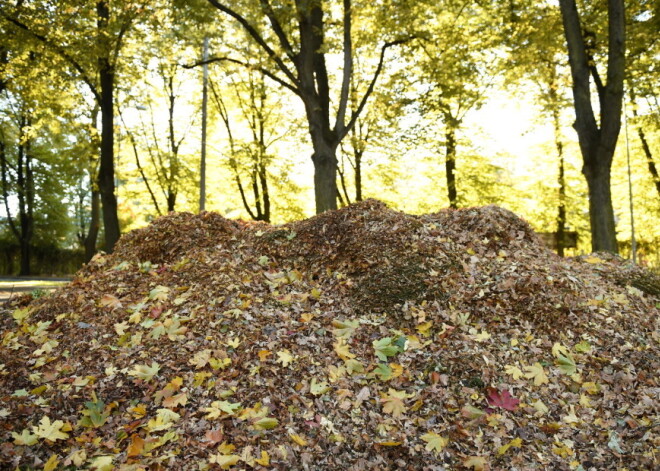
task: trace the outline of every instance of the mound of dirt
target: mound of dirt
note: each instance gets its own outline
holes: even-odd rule
[[[114,254],[95,258],[66,288],[0,316],[0,461],[10,469],[302,469],[317,470],[572,469],[653,469],[658,467],[660,299],[649,287],[649,274],[617,258],[598,254],[567,261],[546,250],[527,224],[509,211],[492,206],[413,216],[393,211],[378,201],[371,200],[284,226],[229,221],[214,213],[168,215],[122,238]]]

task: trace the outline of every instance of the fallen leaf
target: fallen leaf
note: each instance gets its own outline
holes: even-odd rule
[[[517,409],[520,402],[519,400],[512,396],[508,390],[504,390],[500,391],[494,388],[487,388],[487,400],[488,404],[495,407],[499,407],[510,411],[514,411]]]
[[[398,391],[394,389],[390,388],[387,394],[382,393],[381,401],[383,404],[383,411],[392,415],[395,417],[401,416],[407,409],[403,401],[410,396],[404,391]]]
[[[160,365],[156,362],[152,362],[151,366],[145,365],[136,365],[129,373],[129,375],[137,377],[145,381],[150,381],[158,373],[160,369]]]
[[[308,445],[307,441],[299,435],[294,433],[289,433],[289,437],[290,437],[292,441],[303,447]]]
[[[546,375],[542,365],[538,362],[531,366],[525,366],[524,369],[528,372],[524,374],[526,378],[534,380],[534,385],[539,386],[543,384],[547,384],[549,381]]]
[[[52,454],[45,464],[44,463],[43,471],[54,471],[59,463],[59,460],[57,454]]]
[[[463,460],[463,466],[467,468],[471,468],[475,471],[488,471],[489,467],[488,463],[485,457],[477,456],[471,456]]]
[[[128,457],[132,457],[141,455],[144,448],[145,441],[137,434],[132,434],[129,445],[126,452]]]
[[[372,342],[375,354],[382,362],[387,362],[387,358],[396,355],[400,351],[398,346],[392,343],[392,337],[386,337],[379,340],[376,340]]]
[[[39,437],[52,441],[63,440],[68,439],[68,434],[63,432],[64,422],[60,420],[56,420],[51,423],[49,416],[43,416],[38,427],[32,427],[33,432]]]
[[[436,455],[440,453],[446,447],[449,442],[448,438],[440,436],[439,434],[433,432],[429,432],[421,436],[421,439],[427,442],[426,450],[433,451]]]
[[[565,355],[561,354],[557,355],[556,362],[561,372],[569,376],[576,374],[577,368],[574,360],[572,356],[568,353]]]
[[[277,354],[278,358],[276,361],[281,364],[285,367],[288,367],[294,360],[294,356],[288,351],[290,350],[285,350],[281,351],[278,351]]]
[[[497,452],[498,456],[504,455],[510,448],[520,448],[522,445],[522,439],[520,438],[515,438],[508,443],[498,448]]]
[[[105,294],[99,301],[99,305],[102,307],[109,307],[114,310],[122,307],[122,304],[116,296],[109,294]]]

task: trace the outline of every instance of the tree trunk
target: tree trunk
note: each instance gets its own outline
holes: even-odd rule
[[[558,99],[555,70],[554,65],[552,71],[553,73],[550,85],[549,93],[551,101],[555,143],[559,160],[559,166],[558,181],[559,187],[557,215],[557,227],[555,235],[555,239],[558,255],[562,257],[564,256],[566,224],[567,219],[566,214],[566,196],[565,167],[564,150],[561,135],[561,128],[560,117],[558,107]]]
[[[98,181],[103,211],[103,216],[105,239],[105,252],[111,253],[120,236],[120,231],[117,210],[117,201],[115,193],[114,170],[114,80],[115,72],[108,56],[109,50],[104,50],[102,55],[98,58],[101,98],[100,108],[102,120],[100,161]],[[106,1],[101,1],[96,4],[99,21],[99,37],[105,35],[109,17],[109,11]],[[104,42],[104,38],[99,41]]]
[[[448,123],[446,133],[446,147],[445,164],[447,185],[449,204],[450,208],[456,209],[458,207],[457,202],[457,191],[455,174],[456,164],[456,132],[454,127]]]
[[[574,126],[577,132],[584,164],[583,171],[588,183],[591,227],[592,235],[592,251],[618,252],[615,229],[614,215],[610,187],[610,170],[618,136],[620,131],[625,65],[625,12],[623,0],[608,0],[608,29],[607,78],[604,85],[598,73],[592,52],[587,50],[584,37],[584,28],[578,12],[575,0],[559,0],[567,46],[573,84],[573,94],[576,119]],[[591,100],[590,82],[593,77],[599,100],[600,122],[597,122]]]
[[[557,145],[559,153],[559,175],[558,179],[559,187],[559,199],[557,219],[556,244],[558,256],[564,257],[564,252],[566,225],[567,220],[566,213],[566,195],[565,174],[563,150],[563,147],[559,141]]]
[[[19,206],[19,214],[20,228],[19,235],[20,257],[20,276],[27,276],[31,274],[30,263],[30,249],[33,233],[34,221],[33,212],[35,191],[31,157],[30,140],[23,132],[32,124],[28,118],[23,117],[21,120],[21,137],[19,143],[18,159],[16,167],[17,173],[17,187]]]
[[[314,179],[315,189],[316,211],[317,214],[330,210],[337,209],[337,188],[336,184],[337,172],[336,145],[329,144],[315,140],[314,145],[314,152],[312,156],[312,160],[314,164]]]
[[[167,208],[168,213],[174,211],[175,209],[176,200],[177,196],[177,193],[172,190],[168,190],[167,197]]]
[[[96,183],[92,181],[91,200],[91,212],[89,229],[84,241],[85,259],[85,263],[89,262],[96,253],[96,246],[100,224],[100,195]]]
[[[638,129],[638,135],[642,144],[642,147],[647,161],[647,165],[650,172],[659,196],[660,198],[660,176],[654,161],[652,153],[644,132],[641,126]]]
[[[259,165],[259,179],[261,187],[261,193],[263,197],[263,215],[262,220],[270,223],[271,214],[270,213],[270,198],[266,168],[265,164],[261,163]]]
[[[362,191],[362,171],[361,167],[362,161],[362,151],[355,151],[355,189],[356,193],[355,200],[358,202],[363,200]]]
[[[610,165],[599,165],[595,164],[591,166],[585,165],[582,169],[588,183],[589,200],[590,222],[592,238],[592,248],[594,252],[599,251],[606,251],[614,253],[618,252],[613,208],[611,196],[610,179]],[[594,159],[595,160],[605,160],[606,156]]]
[[[31,256],[30,251],[31,245],[29,241],[22,237],[19,244],[20,248],[20,267],[19,276],[27,276],[31,275],[30,262]]]

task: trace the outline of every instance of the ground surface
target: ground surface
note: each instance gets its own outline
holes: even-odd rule
[[[42,291],[46,292],[50,292],[62,286],[71,280],[68,278],[48,278],[4,277],[0,277],[0,303],[4,303],[14,297],[29,293]]]
[[[415,217],[396,212],[373,200],[281,227],[230,221],[214,214],[172,214],[123,237],[114,255],[96,258],[64,288],[29,304],[18,298],[0,318],[0,461],[9,469],[145,469],[474,470],[658,470],[660,299],[638,282],[646,274],[622,259],[598,254],[571,260],[561,259],[543,247],[526,223],[498,207],[474,208]]]

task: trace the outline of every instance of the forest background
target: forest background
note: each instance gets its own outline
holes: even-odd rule
[[[637,262],[660,267],[660,179],[656,165],[660,157],[660,4],[650,0],[545,1],[371,0],[231,0],[148,0],[54,1],[0,0],[0,161],[1,167],[0,274],[73,273],[98,250],[110,251],[120,235],[170,211],[215,210],[228,217],[282,223],[373,196],[406,213],[434,212],[443,208],[498,204],[522,216],[564,256],[606,249],[631,258],[634,239]]]

